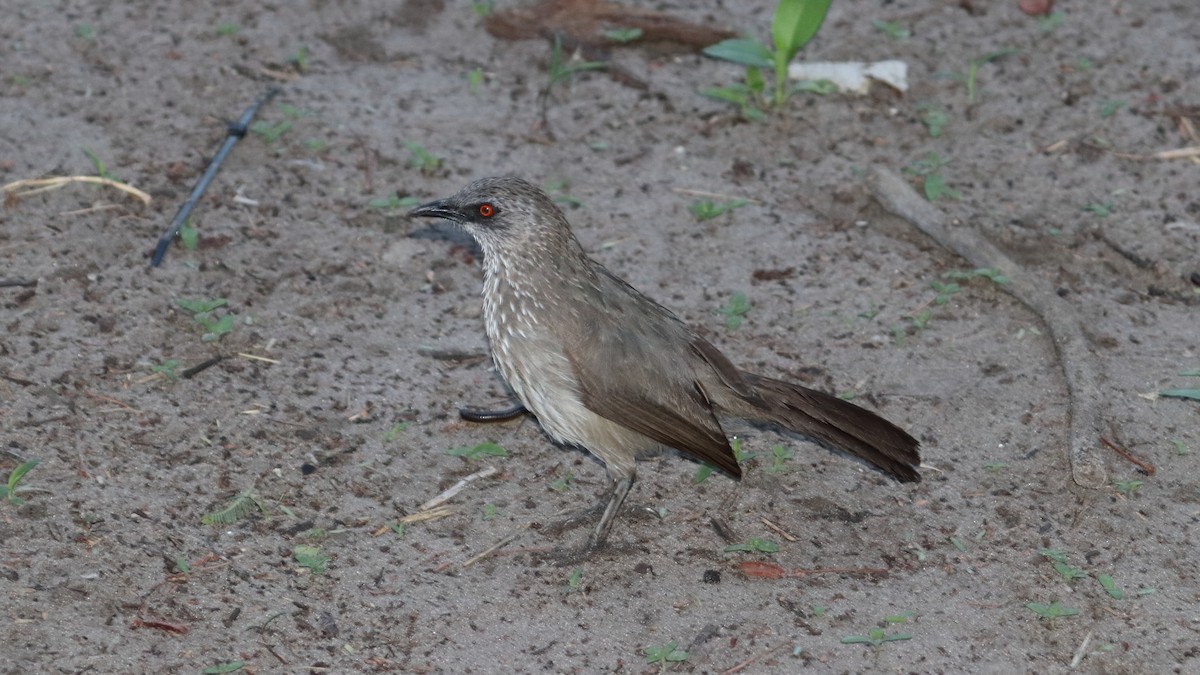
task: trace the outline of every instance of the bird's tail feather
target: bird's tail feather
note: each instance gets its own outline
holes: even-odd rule
[[[758,408],[763,420],[801,434],[812,436],[872,463],[902,481],[919,481],[919,442],[906,432],[875,413],[828,394],[779,380],[742,371],[743,379],[756,389],[764,407]]]

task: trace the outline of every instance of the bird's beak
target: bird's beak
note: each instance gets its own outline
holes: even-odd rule
[[[418,217],[441,218],[454,221],[462,221],[462,216],[458,209],[446,199],[442,199],[424,204],[413,209],[408,214],[410,218]]]

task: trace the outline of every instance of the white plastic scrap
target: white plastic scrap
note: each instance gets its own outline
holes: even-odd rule
[[[868,91],[872,80],[880,81],[902,92],[907,92],[907,63],[897,60],[887,60],[872,63],[858,62],[803,62],[790,64],[788,68],[789,78],[797,80],[827,80],[833,82],[841,90],[864,94]]]

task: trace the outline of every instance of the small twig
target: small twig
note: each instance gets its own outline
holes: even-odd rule
[[[1194,158],[1200,157],[1200,146],[1193,146],[1183,148],[1161,151],[1148,155],[1115,152],[1110,153],[1119,158],[1143,161],[1154,160],[1168,160]]]
[[[65,216],[81,215],[87,213],[120,208],[120,205],[116,204],[102,204],[84,208],[62,212],[60,215]]]
[[[463,562],[460,566],[465,569],[484,559],[513,541],[521,534],[522,528],[497,541],[491,546]]]
[[[227,357],[220,355],[209,359],[185,370],[180,373],[180,377],[186,379],[190,379],[201,372],[209,368],[218,364]]]
[[[1089,631],[1074,654],[1069,667],[1073,669],[1079,665],[1086,654],[1087,647],[1089,646],[1093,633]]]
[[[399,523],[408,524],[447,517],[453,514],[454,510],[449,507],[444,506],[425,511],[420,511],[416,513],[405,516],[399,519]]]
[[[1156,472],[1154,465],[1145,460],[1139,458],[1129,451],[1122,448],[1111,442],[1101,435],[1100,439],[1101,443],[1113,451],[1121,457],[1133,464],[1147,476],[1154,476]]]
[[[1039,317],[1049,330],[1066,380],[1070,410],[1070,459],[1073,479],[1079,486],[1096,489],[1107,486],[1107,471],[1096,451],[1095,437],[1099,436],[1101,413],[1104,400],[1099,385],[1099,367],[1083,332],[1083,322],[1075,307],[1064,300],[1037,278],[1030,274],[983,236],[966,226],[952,226],[941,211],[918,195],[902,177],[884,167],[874,167],[868,176],[868,185],[875,198],[884,208],[913,225],[941,245],[957,254],[977,268],[1000,268],[1008,279],[1000,288],[1012,295]]]
[[[95,399],[115,404],[131,412],[142,412],[141,410],[131,405],[117,399],[108,396],[96,394],[85,390],[84,395]]]
[[[765,517],[760,517],[761,521],[770,529],[777,533],[786,540],[790,542],[794,542],[798,541],[798,538],[792,535]]]
[[[499,472],[494,466],[489,466],[460,480],[454,485],[418,507],[418,512],[430,510],[442,504],[452,498],[466,487],[473,481],[491,476]]]
[[[3,192],[12,192],[14,196],[20,198],[51,190],[58,189],[72,183],[90,183],[115,188],[139,199],[148,207],[151,202],[151,196],[143,191],[118,181],[97,176],[65,176],[40,179],[24,179],[9,183],[0,188]],[[15,192],[24,188],[31,188],[21,192]]]
[[[272,364],[281,364],[280,360],[273,359],[266,357],[245,353],[237,353],[237,356],[242,358],[264,362]]]

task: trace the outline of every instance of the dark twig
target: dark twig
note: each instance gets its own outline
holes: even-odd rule
[[[1156,472],[1154,465],[1145,460],[1139,458],[1129,451],[1124,449],[1105,438],[1101,435],[1100,442],[1120,456],[1133,464],[1147,476],[1154,476]]]
[[[245,136],[250,123],[261,107],[281,91],[273,87],[260,96],[251,106],[247,108],[239,119],[228,126],[226,138],[187,199],[180,208],[168,229],[159,240],[150,264],[151,268],[159,266],[167,250],[193,208],[212,180],[226,157],[238,140]]]
[[[0,279],[0,287],[32,287],[37,285],[37,279],[6,278],[7,279]]]
[[[200,363],[185,370],[180,373],[180,376],[185,379],[190,379],[201,372],[220,363],[227,357],[224,356],[216,356]]]
[[[1073,479],[1080,486],[1097,489],[1107,485],[1107,474],[1102,460],[1096,452],[1103,400],[1099,386],[1099,368],[1083,333],[1083,323],[1076,309],[1022,268],[983,236],[967,226],[949,224],[941,211],[918,195],[906,181],[895,172],[876,166],[868,176],[869,189],[884,208],[915,226],[944,247],[956,253],[977,268],[999,268],[1009,280],[1000,287],[1025,305],[1039,317],[1049,330],[1064,372],[1070,403],[1070,457]]]

